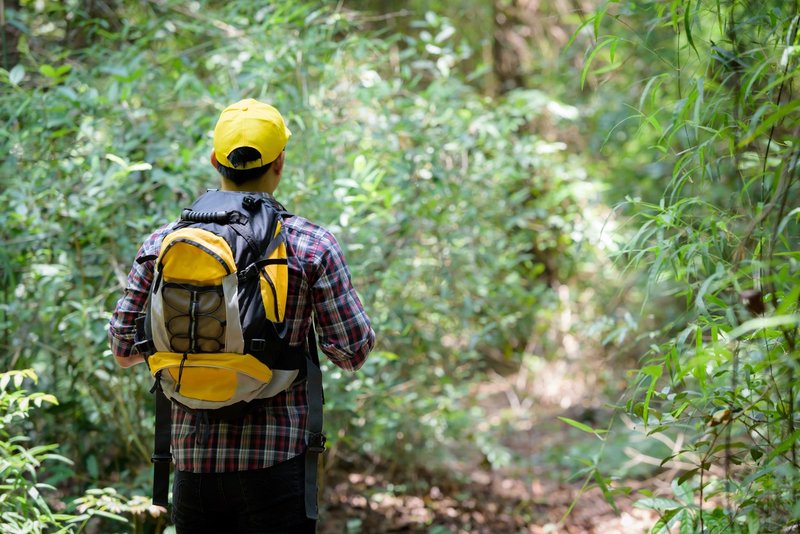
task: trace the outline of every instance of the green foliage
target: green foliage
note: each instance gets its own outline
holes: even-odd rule
[[[287,171],[277,195],[290,210],[331,228],[345,249],[357,287],[379,334],[379,348],[360,373],[347,377],[333,367],[326,369],[326,424],[339,457],[378,459],[389,467],[434,466],[451,457],[449,446],[475,448],[497,466],[510,458],[475,401],[475,387],[492,367],[517,368],[531,349],[546,354],[560,347],[550,325],[562,305],[551,290],[594,267],[603,216],[598,185],[587,175],[585,158],[544,133],[574,126],[581,113],[543,91],[519,90],[492,101],[467,83],[459,68],[475,60],[447,18],[429,13],[406,36],[368,32],[357,15],[309,3],[115,2],[85,4],[74,0],[25,2],[5,15],[21,32],[21,64],[0,72],[0,106],[7,125],[0,133],[7,157],[0,164],[0,201],[10,208],[0,213],[1,347],[6,369],[35,368],[45,389],[65,400],[32,425],[79,461],[70,480],[75,492],[112,483],[134,494],[148,491],[153,417],[145,369],[119,370],[106,348],[106,324],[140,242],[153,229],[175,217],[203,189],[217,184],[209,163],[210,133],[220,109],[245,95],[269,100],[285,112],[294,134],[287,151]]]
[[[14,425],[27,418],[30,408],[41,407],[43,403],[57,404],[56,400],[53,396],[40,393],[30,393],[20,388],[25,378],[36,380],[36,376],[31,370],[0,373],[0,458],[0,473],[3,477],[0,481],[0,527],[5,532],[41,531],[58,526],[71,517],[55,513],[43,494],[56,489],[38,479],[39,470],[44,462],[62,462],[69,465],[69,460],[54,453],[57,445],[26,446],[30,439],[25,437],[24,433],[17,434],[12,431]]]
[[[149,498],[135,497],[130,500],[124,498],[113,489],[92,490],[68,505],[58,499],[59,489],[52,484],[64,478],[65,471],[74,463],[56,452],[58,445],[29,445],[34,439],[29,436],[30,425],[26,424],[33,409],[40,409],[47,404],[57,405],[59,401],[51,394],[25,391],[22,386],[26,379],[37,383],[38,377],[32,369],[0,373],[0,478],[0,531],[11,533],[29,533],[52,532],[67,533],[83,531],[90,522],[96,528],[100,519],[123,523],[128,521],[122,514],[132,514],[138,532],[148,516],[158,517],[163,511],[151,506]],[[66,512],[69,507],[75,509],[76,513]]]
[[[798,17],[792,2],[743,3],[704,1],[606,3],[593,20],[598,42],[588,55],[584,72],[618,91],[629,79],[607,75],[625,62],[638,62],[643,74],[635,86],[623,88],[632,98],[626,105],[630,111],[613,125],[624,142],[622,155],[611,156],[624,175],[640,170],[640,159],[653,158],[649,169],[654,185],[630,195],[624,207],[636,221],[621,258],[630,270],[644,270],[648,292],[659,305],[679,312],[650,334],[652,344],[635,376],[626,409],[652,434],[677,436],[683,444],[661,460],[664,466],[681,465],[673,483],[674,499],[645,497],[639,505],[662,513],[653,531],[666,531],[680,522],[680,531],[739,532],[775,531],[800,522],[797,446],[800,422],[797,388],[800,278],[797,206],[800,195],[798,172],[800,131],[792,117],[800,103],[795,94],[798,72]],[[603,45],[615,51],[601,54]],[[665,184],[661,194],[655,184]]]

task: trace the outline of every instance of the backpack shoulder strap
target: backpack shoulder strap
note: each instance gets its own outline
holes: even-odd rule
[[[309,349],[306,363],[307,367],[307,388],[308,410],[306,434],[307,438],[307,446],[305,462],[305,500],[306,514],[309,519],[316,520],[318,516],[318,496],[317,475],[320,457],[325,450],[326,438],[323,432],[323,409],[324,399],[322,377],[319,361],[314,323],[312,319],[308,337]]]
[[[154,451],[151,460],[154,465],[153,480],[153,495],[152,500],[154,505],[168,507],[168,501],[170,466],[173,458],[170,451],[171,429],[171,404],[162,391],[157,379],[152,389],[155,396],[155,426]]]

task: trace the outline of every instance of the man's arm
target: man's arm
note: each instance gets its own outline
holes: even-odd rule
[[[144,361],[143,356],[134,349],[135,323],[138,316],[143,312],[148,298],[154,270],[154,259],[145,258],[153,258],[157,255],[161,242],[169,229],[171,225],[165,225],[148,237],[140,248],[127,279],[126,287],[123,295],[117,303],[109,324],[109,343],[112,353],[119,365],[126,368]]]
[[[118,301],[109,324],[109,344],[113,355],[120,366],[126,368],[144,361],[143,356],[134,349],[135,326],[135,320],[144,308],[147,298],[147,292],[142,292],[131,286],[131,280],[138,276],[136,272],[138,267],[135,263],[128,278],[128,285],[122,298]]]
[[[353,372],[362,366],[375,343],[375,334],[370,321],[352,285],[350,274],[341,249],[333,236],[329,234],[329,242],[320,259],[317,272],[319,276],[311,289],[321,349],[336,366]]]

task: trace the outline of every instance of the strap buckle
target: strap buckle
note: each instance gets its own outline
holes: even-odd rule
[[[134,348],[137,352],[143,356],[149,356],[155,353],[155,346],[152,340],[146,339],[134,343]]]
[[[242,201],[242,206],[250,212],[255,212],[260,206],[263,203],[264,199],[260,198],[250,195],[246,195]]]
[[[267,348],[267,343],[265,339],[250,339],[246,347],[250,353],[257,356],[265,352]]]
[[[308,442],[307,447],[308,452],[319,454],[323,453],[326,449],[325,445],[327,440],[324,433],[314,433],[310,434]]]
[[[244,269],[238,271],[237,276],[238,280],[242,281],[257,277],[260,271],[260,267],[257,263],[253,263]]]
[[[172,454],[153,453],[151,457],[151,463],[167,463],[172,462]]]

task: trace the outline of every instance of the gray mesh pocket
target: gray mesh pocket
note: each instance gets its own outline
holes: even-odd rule
[[[222,286],[197,286],[175,283],[165,283],[162,289],[162,297],[164,304],[164,318],[171,350],[178,353],[211,353],[223,351],[225,345],[226,323],[226,311]]]

